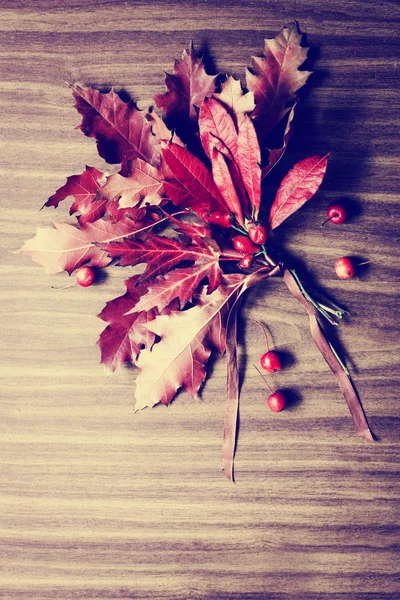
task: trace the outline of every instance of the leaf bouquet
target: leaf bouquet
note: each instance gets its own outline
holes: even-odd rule
[[[328,156],[310,156],[297,163],[281,181],[269,211],[262,201],[262,182],[283,156],[292,132],[300,88],[305,84],[311,72],[300,69],[307,57],[296,22],[283,28],[274,39],[266,39],[263,57],[253,57],[252,69],[246,72],[246,91],[235,78],[208,75],[202,60],[190,44],[165,80],[167,92],[153,97],[163,119],[154,110],[139,111],[133,102],[124,102],[114,90],[105,93],[72,85],[76,108],[82,117],[80,128],[85,135],[96,139],[98,151],[108,164],[120,164],[119,172],[109,175],[91,167],[72,177],[43,205],[57,208],[66,198],[73,197],[70,214],[76,216],[76,225],[56,221],[53,228],[38,229],[36,237],[26,242],[21,250],[52,272],[87,270],[87,275],[116,262],[120,266],[145,265],[141,273],[127,278],[125,294],[108,302],[99,315],[107,324],[99,339],[101,361],[112,371],[129,360],[141,370],[135,380],[136,410],[162,403],[168,406],[180,388],[195,397],[207,376],[207,362],[214,348],[227,356],[227,400],[224,430],[222,469],[229,479],[233,479],[239,397],[237,346],[237,313],[245,291],[269,277],[281,277],[292,294],[302,303],[309,315],[312,337],[338,380],[360,436],[373,439],[362,408],[347,371],[320,325],[321,316],[334,323],[346,312],[329,301],[316,299],[306,289],[296,273],[277,259],[268,235],[316,193],[326,172]],[[269,143],[278,127],[281,132],[278,148]]]

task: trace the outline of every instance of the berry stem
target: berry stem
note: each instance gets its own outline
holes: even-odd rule
[[[254,367],[257,371],[273,395],[273,393],[274,393],[272,389],[266,380],[263,375],[255,364],[253,364]]]
[[[260,321],[256,321],[256,322],[262,330],[264,334],[266,341],[267,350],[268,352],[270,351],[269,346],[267,334],[265,328],[261,322]]]
[[[295,270],[291,269],[290,272],[294,277],[304,296],[328,321],[332,325],[336,326],[339,324],[331,316],[333,313],[337,318],[342,318],[344,314],[349,314],[345,310],[341,308],[327,299],[324,300],[330,303],[331,307],[327,306],[319,302],[312,297],[307,291],[304,287],[302,283]]]
[[[328,218],[322,223],[320,227],[322,228],[326,223],[334,218],[334,215]]]
[[[233,224],[231,224],[231,227],[242,234],[246,235],[247,236],[248,234],[246,230],[237,226]]]

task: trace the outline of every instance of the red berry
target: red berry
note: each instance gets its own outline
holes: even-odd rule
[[[230,213],[226,213],[219,211],[215,211],[210,214],[208,218],[208,222],[212,224],[220,226],[220,227],[229,228],[231,227],[231,217]]]
[[[269,373],[273,373],[279,371],[282,367],[278,352],[273,351],[268,351],[262,355],[260,359],[260,364],[263,369]]]
[[[267,231],[264,225],[257,225],[253,224],[255,225],[250,225],[248,229],[248,233],[251,240],[253,242],[257,244],[262,245],[266,242],[267,238]]]
[[[91,286],[94,281],[95,277],[95,274],[93,270],[88,266],[84,266],[80,268],[79,268],[76,273],[76,280],[79,285],[83,287],[87,287]]]
[[[342,257],[337,259],[334,266],[335,271],[337,276],[341,279],[351,279],[355,274],[355,268],[350,258],[348,257]]]
[[[254,254],[260,251],[260,246],[255,245],[249,238],[243,235],[239,235],[232,238],[232,242],[235,249],[239,252]]]
[[[342,224],[347,220],[348,216],[347,212],[344,206],[340,204],[331,204],[327,209],[326,214],[329,221],[335,224]]]
[[[252,266],[254,258],[255,257],[251,254],[246,254],[241,260],[239,264],[240,268],[247,269],[248,269]]]
[[[283,392],[278,390],[271,394],[267,399],[267,404],[271,411],[275,412],[279,412],[283,410],[285,408],[286,402],[285,396]]]

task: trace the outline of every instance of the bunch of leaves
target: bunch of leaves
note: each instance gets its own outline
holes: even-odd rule
[[[80,174],[68,177],[67,181],[43,206],[56,208],[69,197],[74,198],[69,213],[76,218],[76,223],[55,222],[52,228],[38,229],[36,237],[26,242],[21,251],[44,266],[50,274],[66,270],[70,275],[84,263],[94,267],[143,265],[141,273],[127,278],[125,295],[109,301],[99,316],[108,324],[98,339],[102,361],[112,372],[128,360],[140,369],[136,382],[136,410],[159,403],[169,404],[181,387],[195,397],[206,377],[208,359],[213,349],[227,354],[228,374],[228,399],[225,426],[223,467],[228,477],[233,478],[238,396],[236,346],[236,323],[238,307],[245,290],[267,277],[284,274],[285,268],[271,257],[268,241],[257,248],[250,268],[241,268],[240,263],[244,253],[235,247],[234,238],[239,234],[247,239],[250,225],[259,224],[262,214],[266,233],[279,226],[318,191],[327,167],[327,156],[310,156],[295,164],[283,179],[269,208],[262,201],[262,179],[269,175],[284,153],[292,133],[299,89],[307,82],[310,72],[301,68],[307,56],[297,24],[293,23],[283,28],[275,38],[265,40],[263,57],[253,57],[252,68],[246,71],[246,89],[234,77],[209,75],[191,43],[165,80],[166,92],[153,97],[162,117],[154,110],[139,111],[133,101],[126,102],[113,90],[108,92],[72,86],[76,107],[82,118],[80,129],[86,136],[96,138],[98,153],[107,163],[120,165],[119,172],[109,175],[89,166]],[[269,141],[280,127],[279,147],[269,147]]]

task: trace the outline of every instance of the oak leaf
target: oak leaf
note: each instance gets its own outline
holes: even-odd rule
[[[311,72],[304,70],[300,72],[299,68],[307,58],[308,48],[301,46],[302,35],[299,30],[297,23],[293,22],[283,28],[275,38],[265,40],[264,57],[253,57],[253,72],[247,70],[246,76],[247,86],[249,90],[254,92],[256,106],[251,116],[254,120],[260,143],[289,110],[291,104],[295,101],[297,92],[306,82]]]

